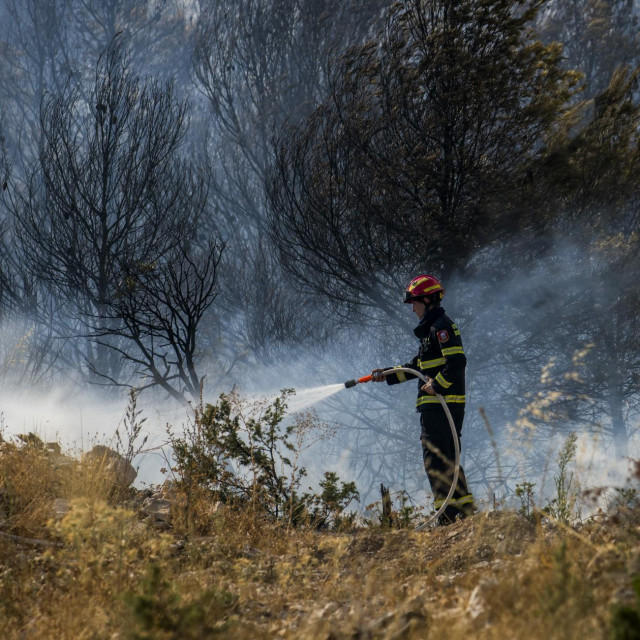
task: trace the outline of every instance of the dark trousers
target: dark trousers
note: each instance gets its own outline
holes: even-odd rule
[[[446,415],[440,404],[425,408],[421,413],[421,437],[424,465],[434,497],[436,509],[438,509],[448,494],[453,478],[455,463],[455,448],[450,426]],[[460,466],[457,485],[452,497],[452,501],[443,514],[446,520],[453,521],[457,515],[468,515],[475,510],[472,497],[468,489],[463,467]],[[457,433],[460,438],[464,416],[464,405],[448,405],[453,418]]]

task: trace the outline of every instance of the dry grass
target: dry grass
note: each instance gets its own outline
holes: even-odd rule
[[[61,546],[45,548],[0,538],[0,638],[199,638],[216,636],[238,638],[527,638],[569,638],[634,637],[613,635],[612,613],[619,603],[636,607],[631,582],[640,572],[640,513],[628,509],[622,519],[602,518],[578,529],[528,519],[509,511],[482,513],[447,527],[421,532],[370,528],[342,534],[288,528],[253,514],[213,505],[198,495],[190,503],[192,536],[179,535],[180,519],[172,533],[159,533],[126,508],[99,467],[56,467],[52,455],[34,448],[5,446],[1,455],[2,502],[12,509],[1,530],[17,535],[45,538]],[[70,498],[70,511],[61,519],[53,519],[52,502],[57,497]]]

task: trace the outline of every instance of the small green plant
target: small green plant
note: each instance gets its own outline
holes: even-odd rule
[[[563,524],[569,524],[575,519],[579,517],[580,513],[576,506],[578,495],[573,483],[574,474],[569,468],[575,457],[576,449],[577,436],[574,431],[568,437],[560,451],[557,458],[558,466],[558,473],[554,479],[556,490],[556,496],[549,501],[544,511],[557,521]]]
[[[534,507],[534,499],[533,501],[535,483],[525,481],[520,484],[516,484],[515,493],[520,500],[522,506],[518,509],[518,513],[530,521],[533,519]]]
[[[412,528],[421,517],[421,510],[411,501],[410,497],[406,491],[402,491],[397,498],[398,505],[396,509],[396,518],[395,523],[396,527],[401,529]]]
[[[343,516],[344,511],[353,500],[359,501],[359,493],[354,482],[347,483],[340,481],[338,475],[334,472],[324,472],[324,480],[320,482],[321,493],[305,495],[305,499],[309,504],[312,521],[319,527],[330,527],[340,530],[352,526],[355,518],[355,512]]]
[[[275,517],[281,517],[286,506],[293,508],[291,497],[306,472],[302,467],[292,477],[285,472],[293,466],[289,456],[295,448],[290,438],[295,427],[282,425],[286,410],[286,401],[292,390],[285,390],[271,403],[261,402],[250,404],[242,400],[237,393],[221,394],[217,403],[198,407],[194,421],[186,426],[182,438],[169,433],[176,463],[173,469],[186,487],[196,485],[211,491],[223,502],[248,503],[263,508]]]

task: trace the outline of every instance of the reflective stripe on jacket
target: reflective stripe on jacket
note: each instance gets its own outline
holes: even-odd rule
[[[433,389],[444,398],[447,403],[465,405],[465,375],[466,359],[459,330],[442,308],[438,307],[427,312],[413,331],[420,341],[418,354],[408,363],[400,366],[421,372],[433,380]],[[437,397],[428,395],[420,389],[424,383],[418,378],[419,388],[416,407],[419,412],[434,404],[439,404]],[[386,382],[391,385],[401,383],[418,377],[409,373],[399,372],[386,375]]]

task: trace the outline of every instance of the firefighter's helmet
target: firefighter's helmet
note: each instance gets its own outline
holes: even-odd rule
[[[419,275],[410,282],[405,291],[404,300],[405,303],[413,302],[415,300],[422,300],[422,298],[431,296],[440,293],[437,297],[438,300],[442,298],[445,291],[438,279],[430,275]]]

